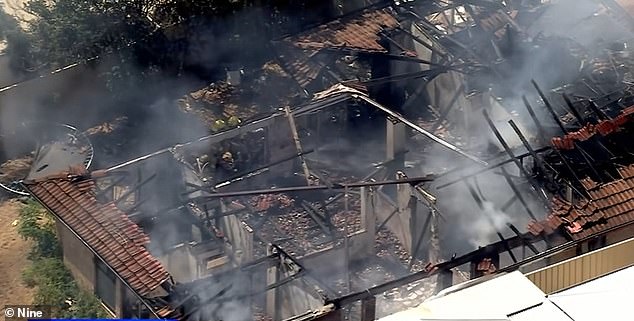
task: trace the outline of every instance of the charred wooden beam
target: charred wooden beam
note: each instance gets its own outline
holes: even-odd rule
[[[526,152],[528,153],[521,154],[517,156],[513,159],[508,159],[492,165],[486,167],[469,174],[461,176],[460,178],[455,179],[443,184],[436,186],[437,189],[442,189],[460,182],[471,177],[481,174],[512,162],[516,160],[520,160],[530,155],[530,153]],[[539,153],[552,149],[549,147],[543,147],[535,151]],[[442,174],[438,174],[437,178],[448,174],[453,171],[449,171]]]
[[[568,132],[563,123],[557,114],[547,98],[536,82],[535,80],[531,80],[532,85],[534,86],[545,105],[548,111],[550,112],[553,119],[560,128],[564,134],[567,134]]]
[[[400,44],[389,36],[387,33],[382,31],[383,32],[379,32],[379,36],[384,39],[386,40],[403,52],[405,52],[409,51]]]
[[[610,118],[605,112],[601,110],[594,100],[590,100],[589,102],[589,106],[591,110],[595,113],[600,120],[610,120]]]
[[[518,168],[527,179],[536,192],[540,190],[539,186],[532,177],[527,171],[516,157],[515,157],[513,152],[505,140],[495,126],[488,113],[486,110],[483,110],[483,114],[489,126],[500,143],[503,147],[506,152],[509,156],[514,162]],[[546,201],[545,196],[540,193],[537,193],[543,201]]]
[[[518,262],[512,250],[506,241],[506,240],[497,227],[492,217],[487,213],[483,203],[485,200],[481,199],[474,187],[468,182],[464,181],[472,197],[476,203],[478,207],[482,212],[487,220],[488,220],[490,225],[496,230],[496,233],[503,245],[505,249],[509,254],[513,262]]]
[[[514,121],[512,119],[508,121],[508,122],[516,134],[520,139],[522,143],[527,150],[535,160],[537,164],[540,169],[545,174],[547,174],[547,170],[545,166],[544,165],[543,159],[535,152],[528,141]]]
[[[537,249],[531,242],[527,241],[526,240],[525,244],[534,254],[538,254],[539,252]],[[520,232],[514,225],[509,223],[508,226],[518,237],[523,238],[521,233]]]
[[[585,125],[585,121],[584,119],[577,109],[575,108],[573,103],[570,98],[567,94],[563,93],[562,96],[567,105],[571,112],[577,120],[580,126],[584,126]]]
[[[295,144],[296,148],[298,154],[303,154],[301,143],[295,122],[294,117],[291,110],[289,106],[285,106],[284,110],[289,123],[292,135],[293,140]],[[311,185],[310,177],[310,173],[307,165],[303,156],[299,156],[301,164],[307,184],[307,185]]]
[[[393,160],[389,160],[391,161],[386,161],[376,165],[377,168],[360,180],[363,181],[361,182],[369,180],[376,175],[381,172],[385,169],[384,165],[389,165],[390,162],[393,162]],[[333,203],[337,201],[342,197],[344,196],[344,193],[339,193],[330,199],[325,202],[324,203],[324,207],[328,206]],[[334,185],[330,185],[331,187]]]
[[[236,174],[223,182],[216,184],[215,188],[219,188],[224,187],[230,184],[248,176],[266,169],[282,163],[288,161],[292,160],[298,157],[302,157],[312,153],[316,150],[310,148],[309,150],[286,157],[280,159],[264,165],[251,170]]]
[[[99,190],[96,194],[96,198],[100,198],[102,197],[116,186],[124,181],[127,177],[126,176],[122,176],[116,179],[116,180],[104,188]]]
[[[447,57],[447,54],[441,51],[424,41],[419,38],[415,35],[401,27],[397,27],[397,31],[398,30],[408,36],[414,41],[430,50],[433,53],[437,54],[442,57]]]
[[[505,246],[499,241],[476,250],[459,257],[434,265],[427,269],[369,288],[355,293],[351,293],[334,299],[327,300],[326,304],[333,303],[338,309],[360,300],[381,294],[392,289],[432,276],[444,270],[449,270],[463,265],[469,263],[475,259],[482,256],[482,253],[488,253],[495,250],[499,253],[504,250]],[[533,237],[529,233],[522,237],[513,237],[505,240],[509,247],[514,248],[524,245],[526,241],[534,243],[542,239]],[[526,262],[532,262],[530,258],[511,265],[516,269]]]
[[[504,203],[501,207],[502,212],[506,212],[514,203],[517,199],[517,197],[518,196],[514,195],[510,197],[509,200]]]
[[[368,86],[380,85],[385,83],[405,80],[416,79],[420,78],[431,79],[437,76],[442,73],[447,72],[449,69],[445,67],[439,67],[428,70],[419,71],[411,72],[400,74],[376,78],[371,79],[366,81],[362,81],[361,84]]]
[[[398,213],[398,208],[395,209],[395,210],[390,213],[386,219],[382,222],[381,222],[377,228],[377,231],[382,229],[389,221],[390,219]]]
[[[157,175],[156,173],[155,173],[150,176],[134,186],[134,187],[129,190],[116,200],[114,201],[117,206],[135,192],[148,183],[154,179]]]
[[[537,117],[533,109],[525,96],[521,97],[528,111],[530,116],[535,124],[538,130],[538,136],[544,145],[548,143],[546,138],[544,129]],[[581,187],[581,181],[576,172],[564,156],[557,148],[552,148],[555,152],[562,161],[562,162],[574,178]],[[579,195],[586,196],[580,192],[574,187],[573,188]]]
[[[364,182],[345,184],[334,184],[333,186],[319,185],[307,186],[285,187],[246,191],[229,192],[223,193],[214,193],[206,196],[202,196],[191,199],[190,201],[201,199],[213,198],[230,197],[244,196],[266,194],[274,194],[292,192],[313,191],[318,190],[339,189],[339,190],[348,188],[393,185],[407,183],[415,183],[428,182],[434,180],[428,176],[423,177],[418,177],[400,180],[393,180],[373,182]]]
[[[432,220],[433,212],[432,214],[433,209],[432,208],[424,223],[423,227],[422,232],[419,237],[415,244],[415,246],[412,251],[411,256],[412,257],[408,265],[408,270],[411,270],[415,259],[419,250],[422,245],[424,238],[425,235],[430,226]]]
[[[330,227],[326,224],[324,219],[321,215],[312,208],[305,203],[308,203],[304,201],[301,205],[309,216],[322,230],[326,235],[332,236],[332,231]]]
[[[531,118],[535,124],[537,128],[538,132],[538,136],[541,142],[541,143],[546,145],[550,143],[546,137],[546,131],[537,117],[535,113],[526,96],[524,95],[523,94],[522,99],[524,104]]]
[[[488,163],[468,153],[425,130],[418,125],[407,119],[401,115],[382,105],[371,99],[365,95],[356,93],[351,93],[352,98],[359,99],[369,104],[382,111],[390,117],[399,121],[403,123],[412,129],[419,133],[423,134],[423,135],[444,147],[483,166],[487,166]]]
[[[447,106],[441,109],[441,113],[438,119],[432,126],[431,130],[429,130],[433,133],[437,130],[448,115],[451,110],[456,103],[460,96],[464,91],[465,86],[462,82],[452,97]]]
[[[537,219],[524,199],[521,192],[519,190],[510,177],[510,176],[504,167],[500,167],[504,178],[514,194],[516,199],[519,200],[523,207],[527,213],[533,220],[537,221]]]
[[[421,81],[412,95],[409,96],[403,105],[401,109],[405,110],[409,109],[412,104],[416,101],[418,97],[425,92],[428,82],[424,81]]]

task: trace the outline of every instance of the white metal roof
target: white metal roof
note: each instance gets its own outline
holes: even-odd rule
[[[484,282],[474,284],[465,288],[461,285],[447,289],[436,296],[429,299],[416,308],[391,315],[379,320],[381,321],[416,321],[432,319],[454,320],[458,319],[499,320],[510,320],[507,316],[543,303],[545,297],[544,293],[520,272],[515,272],[507,274],[503,274]]]
[[[632,311],[632,294],[634,290],[634,267],[630,267],[551,295],[550,294],[549,299],[566,312],[574,321],[597,320],[634,320],[634,314]]]
[[[417,307],[379,319],[379,321],[489,320],[532,321],[540,320],[559,321],[634,320],[634,315],[631,311],[631,294],[634,289],[634,266],[610,274],[563,291],[547,296],[519,271],[494,277],[490,279],[470,281],[450,288],[427,300]]]

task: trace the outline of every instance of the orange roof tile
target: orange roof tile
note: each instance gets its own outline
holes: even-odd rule
[[[126,280],[136,292],[143,296],[148,294],[169,278],[169,274],[162,266],[158,260],[151,255],[145,247],[149,240],[148,236],[120,210],[112,203],[100,204],[95,197],[95,182],[88,177],[78,176],[74,173],[61,175],[45,180],[25,182],[28,191],[64,222],[113,268],[122,278]]]
[[[379,35],[380,31],[398,26],[398,22],[394,15],[388,7],[382,9],[366,10],[358,14],[340,18],[295,36],[292,36],[286,39],[293,43],[296,47],[304,49],[340,48],[344,48],[374,52],[388,52],[379,42],[380,38]]]
[[[542,233],[549,234],[549,230],[564,226],[573,239],[580,239],[603,231],[621,224],[634,221],[634,165],[630,165],[619,170],[623,178],[604,184],[599,185],[590,179],[585,179],[583,184],[593,199],[589,202],[580,202],[573,204],[558,198],[553,199],[551,214],[544,220],[537,222],[531,222],[528,227],[529,232],[535,235]]]
[[[634,106],[630,106],[630,107],[623,109],[618,116],[610,120],[604,120],[597,124],[588,124],[575,132],[571,132],[562,137],[554,137],[551,139],[551,143],[555,148],[567,150],[574,149],[574,143],[588,140],[597,134],[605,136],[617,131],[624,125],[629,122],[634,114]]]

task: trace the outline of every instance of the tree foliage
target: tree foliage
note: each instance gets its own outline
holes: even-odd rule
[[[56,236],[54,222],[50,216],[39,204],[31,200],[20,210],[20,223],[18,228],[18,232],[23,238],[33,242],[33,246],[29,257],[30,259],[45,258],[59,257],[61,251]]]
[[[17,232],[24,238],[31,241],[33,245],[29,257],[32,264],[23,271],[23,280],[26,285],[37,289],[33,304],[52,306],[52,317],[61,318],[103,318],[107,316],[98,299],[93,295],[80,289],[69,271],[64,264],[59,243],[56,237],[54,221],[49,215],[47,211],[31,199],[20,211],[20,223]]]

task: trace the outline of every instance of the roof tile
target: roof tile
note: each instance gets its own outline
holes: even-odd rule
[[[544,233],[548,234],[562,226],[566,228],[573,239],[579,239],[634,220],[634,175],[628,175],[634,172],[634,164],[620,169],[621,175],[625,178],[598,185],[587,183],[583,184],[586,189],[593,189],[588,191],[592,199],[588,202],[581,201],[576,204],[571,204],[559,198],[554,198],[551,213],[543,221],[529,223],[529,231],[534,234]],[[588,179],[583,181],[590,182]]]
[[[143,244],[147,243],[149,239],[135,223],[128,219],[127,215],[111,203],[101,204],[95,198],[95,185],[93,180],[87,177],[70,176],[66,174],[56,176],[47,180],[24,182],[28,190],[76,233],[142,296],[147,295],[167,279],[169,274],[156,258],[152,257]]]

